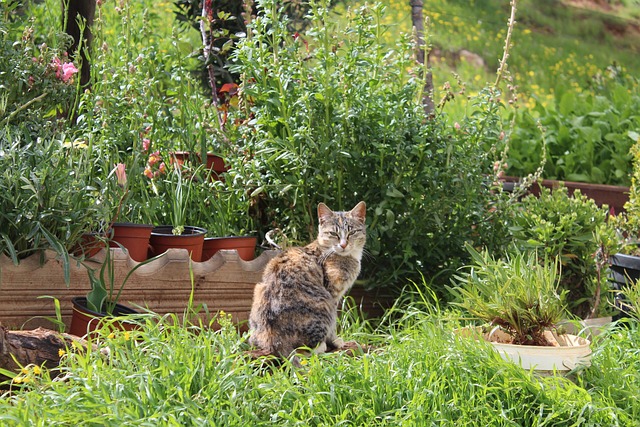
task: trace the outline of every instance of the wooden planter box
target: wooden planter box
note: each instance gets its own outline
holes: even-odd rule
[[[542,180],[541,185],[546,188],[551,189],[559,187],[561,183],[568,189],[569,196],[578,188],[582,194],[594,200],[598,206],[606,205],[616,213],[624,212],[624,205],[629,199],[629,187],[598,184],[583,183],[579,182],[550,180]],[[517,185],[521,179],[516,177],[505,177],[504,181],[507,186]],[[540,185],[535,181],[529,190],[530,193],[539,196],[540,192]]]
[[[263,269],[277,251],[266,251],[253,261],[245,261],[239,258],[236,250],[222,250],[205,262],[190,262],[187,251],[183,249],[170,249],[158,259],[137,269],[130,277],[118,301],[124,305],[145,307],[159,314],[175,313],[181,318],[188,305],[192,290],[194,308],[207,306],[198,312],[205,322],[221,310],[232,315],[233,320],[245,329],[251,307],[254,286],[261,278]],[[62,265],[53,252],[45,252],[43,256],[35,255],[23,260],[16,267],[5,255],[0,255],[0,324],[10,329],[33,329],[37,327],[54,328],[53,324],[48,318],[55,318],[55,307],[53,298],[39,298],[46,295],[60,300],[62,318],[68,329],[72,311],[71,298],[78,296],[84,296],[90,288],[87,272],[84,266],[74,262],[71,266],[71,278],[69,286],[65,285]],[[377,299],[355,286],[350,294],[365,314],[379,316],[382,311]],[[125,276],[137,263],[119,248],[112,248],[112,254],[117,278],[115,284],[122,283]],[[105,257],[104,250],[86,262],[91,268],[99,268]],[[193,289],[190,277],[190,268],[193,274]]]

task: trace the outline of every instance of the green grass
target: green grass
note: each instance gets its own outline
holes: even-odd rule
[[[179,318],[172,316],[150,318],[139,332],[110,334],[105,330],[99,343],[110,350],[109,358],[96,351],[70,350],[63,360],[62,380],[50,381],[46,372],[36,375],[31,367],[25,369],[31,382],[14,385],[12,390],[0,397],[0,425],[9,426],[89,425],[153,426],[340,425],[356,426],[385,425],[433,425],[456,426],[498,425],[556,426],[571,425],[632,425],[640,408],[634,397],[638,390],[637,348],[640,336],[635,325],[604,336],[595,343],[593,366],[572,376],[573,381],[561,376],[540,377],[502,359],[489,345],[458,337],[453,331],[458,321],[445,321],[448,314],[429,304],[425,306],[412,305],[399,312],[401,318],[375,331],[355,319],[352,311],[343,316],[344,338],[377,345],[376,351],[351,357],[343,354],[329,354],[304,358],[302,370],[287,366],[269,370],[259,361],[252,360],[244,353],[246,337],[227,324],[217,331],[198,325],[179,326]]]
[[[621,65],[626,72],[636,76],[640,74],[640,33],[625,25],[630,22],[639,25],[640,5],[632,2],[618,11],[622,16],[566,6],[556,1],[519,0],[517,4],[516,24],[509,64],[522,108],[530,108],[539,102],[546,106],[554,101],[554,94],[558,87],[570,87],[578,92],[586,90],[592,78],[613,63]],[[433,63],[435,88],[439,90],[447,80],[455,87],[456,80],[451,73],[456,72],[466,85],[466,94],[472,94],[494,80],[503,49],[509,14],[509,2],[496,0],[477,1],[451,0],[430,0],[424,2],[424,15],[429,17],[431,24],[429,33],[432,45],[445,52],[455,52],[465,49],[480,55],[486,63],[486,69],[479,69],[461,61],[448,60]],[[409,3],[401,0],[388,0],[381,2],[387,5],[386,23],[391,26],[387,33],[388,42],[392,45],[398,31],[407,32],[412,27]],[[456,117],[460,115],[460,102],[447,111]],[[361,1],[349,4],[352,8]]]

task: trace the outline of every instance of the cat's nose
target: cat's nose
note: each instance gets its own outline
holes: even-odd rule
[[[347,245],[348,244],[346,240],[341,240],[339,244],[343,249],[345,249]]]

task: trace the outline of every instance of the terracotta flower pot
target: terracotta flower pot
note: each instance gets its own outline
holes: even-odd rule
[[[223,158],[219,156],[212,153],[207,153],[207,167],[211,172],[211,176],[214,180],[221,179],[221,175],[227,172],[229,168],[225,163]]]
[[[207,153],[206,163],[206,167],[210,172],[211,179],[216,180],[221,179],[221,175],[227,172],[229,168],[225,163],[223,158],[213,153]],[[193,154],[187,151],[170,152],[170,159],[171,163],[175,162],[180,166],[184,165],[185,161],[187,161],[191,158],[190,162],[202,162],[198,153]]]
[[[106,246],[106,243],[100,237],[97,233],[84,233],[74,247],[71,252],[74,256],[81,257],[87,259],[91,258],[97,254],[100,250]]]
[[[119,247],[118,244],[127,249],[130,257],[137,262],[141,262],[147,259],[151,233],[154,227],[152,225],[128,223],[115,223],[112,227],[113,234],[111,238],[110,247]]]
[[[249,261],[255,259],[255,251],[257,242],[257,238],[252,236],[234,236],[230,237],[208,237],[204,239],[204,243],[202,255],[202,260],[205,261],[209,259],[220,250],[237,250],[239,257],[245,261]]]
[[[193,261],[200,262],[202,258],[202,254],[204,239],[207,230],[203,228],[190,226],[185,226],[184,232],[180,235],[174,235],[172,231],[174,227],[170,225],[156,226],[151,232],[150,243],[150,255],[155,256],[161,254],[172,248],[180,248],[187,249]]]
[[[93,311],[87,308],[87,299],[84,297],[77,297],[72,299],[73,310],[72,315],[70,329],[69,333],[81,337],[90,334],[104,325],[108,321],[115,329],[124,330],[133,330],[138,326],[128,322],[120,322],[106,320],[115,316],[120,316],[140,313],[131,308],[120,304],[116,304],[114,309],[113,316],[103,313]]]

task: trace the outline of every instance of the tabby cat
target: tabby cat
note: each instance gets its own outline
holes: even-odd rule
[[[350,212],[334,212],[321,202],[318,206],[319,231],[317,239],[305,247],[288,248],[271,260],[266,267],[261,281],[255,288],[249,322],[251,335],[249,342],[256,347],[286,358],[296,349],[303,346],[314,349],[316,353],[326,352],[327,348],[339,348],[345,343],[337,336],[336,325],[338,302],[352,286],[360,271],[360,263],[366,239],[365,216],[366,204],[360,201]]]

